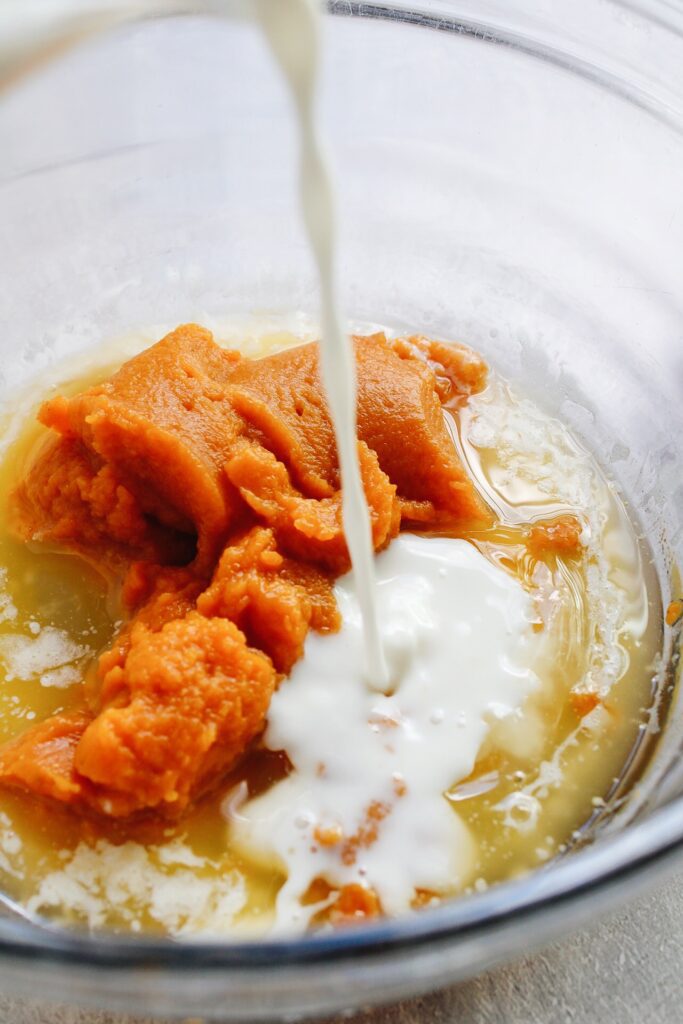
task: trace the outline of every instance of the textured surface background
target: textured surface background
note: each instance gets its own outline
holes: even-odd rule
[[[667,1024],[683,1020],[683,873],[677,874],[652,893],[596,925],[538,953],[464,983],[420,999],[346,1018],[348,1024],[573,1024]],[[0,1024],[154,1024],[150,1018],[132,1018],[106,1012],[80,1011],[67,1007],[21,1003],[0,997]]]

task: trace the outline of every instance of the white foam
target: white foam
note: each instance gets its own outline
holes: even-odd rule
[[[211,861],[197,855],[184,843],[178,840],[159,846],[145,846],[130,841],[117,846],[102,839],[95,844],[80,843],[74,851],[65,855],[63,868],[46,874],[27,906],[30,913],[43,913],[56,910],[62,915],[75,916],[94,929],[113,923],[123,923],[138,931],[146,918],[161,926],[169,935],[188,936],[198,933],[220,935],[232,932],[235,919],[246,903],[246,890],[243,877],[235,869],[217,873]]]
[[[575,441],[563,423],[544,413],[529,400],[516,398],[505,383],[494,376],[486,392],[472,397],[461,414],[461,436],[466,460],[480,487],[497,510],[503,522],[524,522],[541,513],[547,515],[549,502],[580,512],[586,522],[580,539],[585,549],[582,572],[584,622],[576,637],[583,637],[585,664],[583,677],[576,680],[576,685],[605,696],[628,668],[628,656],[623,639],[640,640],[648,625],[648,602],[637,543],[624,511],[592,456]],[[481,460],[481,451],[487,452],[486,465]]]
[[[8,577],[8,573],[6,568],[0,568],[0,623],[15,620],[18,614],[18,611],[10,594],[7,589]]]
[[[5,633],[0,636],[0,659],[4,665],[6,682],[16,679],[27,680],[39,678],[42,685],[63,688],[81,680],[79,668],[81,661],[94,653],[88,646],[76,643],[66,632],[51,626],[46,626],[36,635],[27,636],[19,633]]]

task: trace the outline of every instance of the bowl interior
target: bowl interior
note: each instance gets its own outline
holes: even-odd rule
[[[641,103],[633,69],[588,74],[573,45],[565,51],[467,30],[468,19],[439,22],[440,31],[392,16],[379,5],[373,17],[329,17],[325,32],[327,59],[321,113],[338,172],[343,298],[349,318],[466,341],[546,409],[563,418],[599,457],[642,526],[665,602],[680,586],[675,567],[683,562],[683,289],[680,272],[683,232],[680,204],[683,122],[664,102]],[[317,312],[317,284],[298,213],[296,140],[289,101],[256,31],[248,22],[194,17],[134,23],[89,43],[23,81],[0,99],[1,397],[11,400],[40,372],[69,356],[88,361],[102,342],[141,327],[153,330],[195,319],[210,326],[238,318],[263,324],[280,313]],[[608,824],[607,831],[629,826],[683,790],[676,764],[683,728],[675,697],[667,725],[636,794]],[[672,684],[675,638],[669,634],[663,656],[662,687]],[[458,932],[458,909],[447,919]]]

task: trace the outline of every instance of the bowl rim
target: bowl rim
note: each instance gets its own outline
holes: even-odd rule
[[[259,973],[274,968],[310,966],[377,957],[491,932],[512,921],[518,924],[541,916],[547,923],[538,930],[539,941],[552,932],[547,911],[589,898],[620,883],[634,882],[683,858],[683,795],[618,833],[599,836],[586,846],[531,872],[520,879],[497,884],[487,891],[466,896],[403,917],[366,923],[329,933],[274,939],[200,939],[184,940],[73,930],[45,923],[0,916],[0,959],[31,960],[74,968],[107,968],[118,972],[147,967],[183,975],[198,971]],[[629,100],[683,135],[683,123],[653,97],[644,98],[614,75],[551,48],[481,22],[407,6],[349,0],[326,0],[329,13],[335,16],[392,21],[418,27],[472,36],[496,44],[512,47],[588,78]],[[647,9],[638,1],[612,0],[616,6],[649,17]],[[683,39],[683,29],[673,19],[663,26]],[[659,4],[657,10],[671,10]]]
[[[0,957],[47,961],[65,966],[110,968],[118,972],[147,966],[187,975],[197,970],[226,972],[232,969],[252,974],[277,967],[304,967],[357,959],[360,953],[366,959],[491,932],[512,921],[518,926],[537,916],[549,921],[546,911],[594,897],[616,885],[642,879],[679,862],[683,853],[683,798],[679,798],[639,823],[611,836],[600,838],[560,861],[535,870],[520,879],[498,884],[486,891],[448,901],[439,906],[393,919],[381,920],[321,934],[276,939],[258,938],[236,942],[214,939],[196,939],[186,942],[175,939],[88,932],[0,917]],[[543,928],[536,938],[543,940]]]

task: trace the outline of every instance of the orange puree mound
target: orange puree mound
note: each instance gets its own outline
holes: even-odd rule
[[[552,554],[567,558],[578,557],[584,552],[581,537],[583,528],[582,524],[576,516],[571,514],[564,514],[549,520],[540,521],[533,525],[529,534],[528,546],[531,553],[537,557],[542,558],[546,555]]]
[[[122,602],[129,619],[99,661],[95,692],[83,689],[84,712],[56,715],[0,750],[0,782],[65,803],[77,810],[122,817],[150,810],[173,816],[232,767],[263,729],[273,688],[302,655],[308,629],[335,631],[340,624],[332,587],[335,576],[350,567],[342,525],[341,495],[335,441],[319,377],[317,344],[306,345],[255,361],[217,347],[208,331],[190,323],[123,365],[109,380],[70,399],[56,398],[42,406],[40,419],[54,430],[12,497],[18,535],[72,548],[122,581]],[[375,550],[387,546],[405,520],[461,530],[490,521],[490,515],[461,464],[444,420],[442,404],[454,404],[484,386],[486,367],[470,350],[416,338],[391,342],[380,334],[354,340],[358,374],[358,449]],[[376,910],[348,892],[336,910],[343,918]]]
[[[116,695],[112,691],[115,679],[121,679],[108,671],[115,666],[123,666],[134,636],[142,630],[156,632],[169,622],[183,618],[195,607],[196,601],[203,588],[202,582],[187,568],[169,568],[138,562],[130,567],[123,584],[122,595],[124,607],[130,612],[135,612],[135,616],[125,624],[114,640],[111,647],[100,656],[97,675],[100,688],[98,698],[93,703],[96,708],[114,699]],[[103,686],[106,679],[109,689]]]
[[[138,811],[153,809],[172,815],[180,814],[191,798],[232,767],[262,728],[277,677],[269,657],[247,646],[243,633],[228,618],[205,618],[192,609],[201,585],[185,570],[156,570],[147,601],[133,620],[124,627],[110,649],[101,656],[98,668],[99,692],[94,710],[54,716],[34,727],[0,751],[0,782],[66,803],[79,810],[89,809],[113,817],[126,817]],[[329,616],[337,616],[334,604]]]
[[[203,588],[203,580],[190,567],[167,567],[139,561],[131,564],[124,579],[122,589],[122,601],[125,609],[131,613],[138,612],[135,622],[143,621],[149,628],[156,630],[172,619],[181,617],[194,607],[196,599]]]
[[[383,334],[354,339],[357,366],[359,438],[377,455],[379,466],[396,488],[400,500],[428,503],[431,522],[445,518],[467,524],[490,522],[490,515],[462,467],[444,422],[434,371],[425,358],[414,357],[406,343],[390,343]],[[293,484],[306,496],[320,498],[332,496],[339,488],[335,442],[319,375],[317,344],[287,350],[257,361],[243,360],[235,369],[232,379],[233,406],[264,444],[287,466]],[[486,371],[480,360],[481,384]],[[453,371],[451,367],[442,369],[445,375]]]
[[[74,753],[77,773],[126,797],[125,814],[150,807],[181,812],[194,794],[215,776],[230,769],[262,729],[277,676],[268,657],[247,646],[244,634],[227,619],[208,619],[193,611],[184,618],[167,623],[156,634],[144,629],[134,632],[124,666],[114,666],[104,678],[103,690],[116,694],[116,702],[109,706],[87,727]]]
[[[77,804],[82,800],[83,787],[74,768],[75,750],[85,729],[91,718],[85,710],[54,715],[5,745],[0,752],[0,778],[4,783],[66,803]]]
[[[277,551],[272,530],[255,527],[236,543],[226,548],[221,558],[211,586],[199,597],[197,608],[204,615],[226,617],[238,625],[252,645],[266,652],[271,658],[277,671],[287,674],[303,653],[303,646],[309,627],[322,631],[334,631],[340,627],[340,619],[333,593],[331,577],[317,569],[284,557]]]
[[[381,916],[381,906],[376,892],[369,887],[356,883],[351,883],[342,887],[337,898],[328,911],[329,922],[335,926],[346,925]]]
[[[326,498],[306,498],[292,486],[286,466],[266,449],[258,446],[243,447],[227,464],[226,473],[252,510],[274,528],[278,540],[286,551],[299,558],[316,562],[339,574],[350,569],[350,561],[342,525],[341,490]],[[360,467],[371,518],[374,549],[382,549],[399,532],[400,510],[396,497],[396,489],[379,467],[377,456],[361,441],[358,445]]]
[[[142,508],[160,522],[179,530],[198,533],[199,560],[208,565],[215,559],[239,510],[239,502],[223,472],[224,458],[241,430],[241,420],[234,414],[228,391],[230,378],[241,357],[236,353],[225,351],[215,344],[209,331],[195,325],[184,325],[121,367],[109,380],[70,399],[57,398],[42,405],[40,420],[66,436],[80,438],[88,450],[113,468],[120,480],[135,494]]]
[[[382,916],[382,909],[376,890],[359,883],[349,883],[336,890],[324,877],[317,877],[311,884],[301,900],[304,907],[317,903],[327,903],[324,907],[316,912],[310,922],[315,927],[330,925],[337,927],[361,922],[366,919]]]
[[[111,466],[94,464],[79,439],[49,436],[28,473],[18,486],[13,497],[14,527],[21,538],[71,548],[86,556],[94,552],[113,569],[132,558],[155,560],[184,561],[193,556],[191,539],[147,519],[134,495],[117,479]]]
[[[126,556],[170,565],[189,557],[190,536],[197,536],[196,569],[209,572],[231,533],[247,524],[251,510],[275,528],[279,541],[295,556],[321,562],[337,572],[349,565],[340,525],[340,496],[336,446],[318,371],[318,346],[312,343],[255,361],[218,347],[207,330],[190,323],[124,364],[109,380],[70,399],[58,397],[42,405],[40,420],[62,435],[39,458],[15,494],[15,517],[22,537],[52,539],[96,556],[111,548]],[[358,427],[366,489],[372,510],[375,545],[381,548],[396,532],[400,518],[427,525],[448,522],[462,527],[490,522],[490,515],[464,470],[445,425],[440,398],[466,395],[484,385],[486,366],[468,349],[416,338],[391,342],[379,334],[354,340],[358,372]]]
[[[442,404],[460,404],[471,395],[480,392],[485,387],[487,376],[487,366],[478,354],[467,346],[450,343],[439,342],[420,336],[412,336],[406,339],[399,339],[391,343],[392,347],[404,358],[416,358],[425,361],[434,373],[436,380],[436,389]]]

